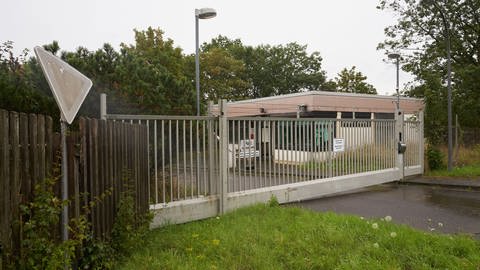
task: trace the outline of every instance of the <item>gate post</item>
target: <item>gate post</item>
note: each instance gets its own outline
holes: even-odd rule
[[[397,167],[399,170],[398,180],[403,180],[405,175],[404,174],[404,154],[403,154],[399,152],[400,143],[403,143],[404,139],[404,131],[403,133],[404,125],[404,118],[403,111],[397,109],[396,111],[395,109],[395,122],[396,120],[395,128],[395,132],[396,136],[395,140],[396,146],[395,145],[396,161]]]
[[[209,194],[212,195],[218,194],[218,191],[215,185],[216,185],[215,179],[216,179],[215,173],[216,169],[215,158],[216,154],[215,153],[215,146],[216,142],[215,137],[216,136],[214,124],[214,120],[210,119],[209,118],[207,127],[208,129],[208,146],[209,168]],[[212,106],[213,108],[213,101],[209,101],[208,104],[208,115],[209,117],[213,117]]]
[[[107,95],[105,93],[101,93],[100,96],[100,119],[105,120],[106,120],[107,110],[107,105],[106,101]]]
[[[227,103],[225,99],[220,100],[219,126],[220,141],[219,152],[219,183],[219,213],[222,214],[226,213],[227,197],[228,188],[227,190],[228,174],[228,123],[226,113],[227,115]]]

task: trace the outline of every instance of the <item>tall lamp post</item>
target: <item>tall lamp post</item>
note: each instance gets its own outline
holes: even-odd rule
[[[400,109],[400,105],[399,88],[399,66],[400,54],[398,53],[391,53],[387,56],[391,59],[395,59],[396,61],[396,86],[397,102],[396,106],[398,111]]]
[[[431,4],[437,10],[440,15],[442,21],[443,27],[443,34],[445,38],[446,47],[447,65],[447,97],[448,101],[447,108],[447,113],[448,121],[447,119],[448,131],[448,171],[451,171],[453,167],[453,157],[452,119],[452,100],[451,77],[451,42],[450,25],[444,12],[442,8],[438,4],[435,0],[421,0],[420,4]]]
[[[200,81],[199,52],[199,19],[207,19],[214,18],[217,14],[214,8],[202,8],[200,9],[195,9],[195,26],[196,44],[195,48],[196,48],[195,60],[196,82],[196,102],[197,116],[200,116]]]

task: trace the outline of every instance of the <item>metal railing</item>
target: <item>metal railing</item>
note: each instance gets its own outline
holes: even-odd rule
[[[105,115],[109,119],[120,121],[129,121],[133,123],[141,123],[147,126],[149,138],[149,142],[150,200],[151,204],[165,204],[170,202],[203,197],[216,193],[215,174],[219,174],[215,164],[218,164],[218,122],[215,117],[167,116],[137,115]]]
[[[407,145],[407,149],[405,153],[405,161],[404,166],[408,167],[420,165],[422,164],[423,154],[421,147],[423,143],[423,132],[421,122],[412,120],[404,121],[404,132],[405,142]]]
[[[149,193],[150,203],[155,205],[200,198],[227,193],[238,192],[349,175],[354,175],[398,168],[398,160],[396,134],[396,120],[358,119],[284,118],[262,117],[252,117],[234,118],[206,116],[117,115],[103,114],[103,118],[147,125],[148,134]],[[403,129],[407,150],[404,156],[404,167],[422,166],[423,148],[423,126],[420,121],[404,121]],[[335,147],[339,141],[340,148]],[[226,158],[220,160],[221,155]]]
[[[228,120],[228,191],[233,192],[293,183],[386,169],[395,167],[396,156],[395,131],[395,120],[373,120],[319,119],[311,118],[307,119],[279,118],[237,118]],[[334,151],[333,146],[333,139],[343,139],[344,145],[343,151]]]

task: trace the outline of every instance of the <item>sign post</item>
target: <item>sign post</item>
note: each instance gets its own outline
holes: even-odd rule
[[[92,81],[84,75],[56,56],[41,47],[37,46],[34,50],[41,67],[61,112],[61,117],[60,121],[61,125],[62,164],[61,168],[62,176],[61,186],[62,194],[62,201],[68,200],[67,157],[66,137],[68,130],[68,124],[72,123],[76,115],[92,86]],[[68,206],[64,205],[62,212],[62,241],[68,240]]]

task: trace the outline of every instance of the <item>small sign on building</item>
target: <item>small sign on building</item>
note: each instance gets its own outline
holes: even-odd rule
[[[335,138],[333,141],[333,152],[344,152],[345,150],[345,140],[342,138]]]

